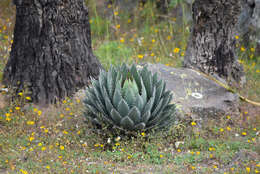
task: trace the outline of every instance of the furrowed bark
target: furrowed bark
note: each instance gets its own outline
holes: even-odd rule
[[[238,63],[236,59],[235,48],[236,42],[235,40],[236,26],[241,9],[241,1],[235,0],[195,0],[192,7],[193,13],[193,27],[183,64],[185,68],[186,67],[193,68],[201,71],[208,74],[214,74],[225,79],[229,81],[241,83],[244,79],[244,74],[242,66]]]
[[[10,57],[4,71],[3,79],[3,83],[8,86],[15,87],[17,92],[26,88],[30,91],[33,102],[47,104],[54,103],[58,100],[71,95],[81,88],[88,84],[90,77],[96,78],[99,74],[99,70],[102,66],[93,54],[91,44],[90,25],[88,19],[88,11],[83,0],[13,0],[16,7],[16,22],[14,32],[14,37]]]

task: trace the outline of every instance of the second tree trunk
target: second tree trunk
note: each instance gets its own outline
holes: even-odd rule
[[[235,49],[236,41],[235,43],[236,26],[239,14],[241,9],[240,5],[240,1],[236,0],[195,0],[192,7],[193,13],[193,27],[186,53],[184,60],[184,66],[187,67],[197,69],[205,73],[210,74],[215,74],[229,81],[241,82],[244,77],[243,69],[241,65],[237,62],[236,58]]]

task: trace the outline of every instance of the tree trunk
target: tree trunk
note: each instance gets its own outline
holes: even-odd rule
[[[14,32],[14,40],[9,59],[4,71],[3,82],[6,86],[16,87],[18,92],[26,88],[30,91],[33,102],[45,104],[54,103],[59,99],[70,96],[79,89],[87,85],[91,76],[95,78],[98,76],[101,65],[93,54],[91,44],[90,25],[88,19],[88,11],[83,0],[13,0],[16,7],[16,20]]]
[[[254,32],[254,29],[252,25],[253,16],[254,10],[254,5],[255,7],[253,0],[240,0],[242,1],[241,8],[242,6],[241,13],[240,15],[239,15],[237,28],[239,33],[240,38],[241,36],[243,46],[247,47],[245,48],[250,48],[250,35],[252,36]]]
[[[236,0],[195,0],[192,7],[193,15],[193,27],[183,64],[185,68],[186,67],[193,68],[201,71],[208,74],[213,74],[223,78],[226,80],[233,82],[243,83],[244,79],[244,74],[242,66],[237,62],[235,52],[235,40],[236,26],[241,9],[241,2]]]
[[[256,50],[255,55],[257,57],[259,57],[260,55],[260,0],[254,0],[254,5],[253,20],[253,26],[255,29],[256,47],[255,52]]]

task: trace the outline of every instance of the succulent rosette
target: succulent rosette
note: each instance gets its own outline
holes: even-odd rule
[[[166,128],[173,123],[175,116],[175,104],[170,104],[172,99],[172,95],[170,91],[166,91],[166,85],[164,81],[158,79],[157,73],[153,74],[145,67],[139,70],[135,64],[130,67],[124,64],[119,67],[111,67],[108,72],[102,70],[98,79],[91,79],[92,85],[86,89],[86,97],[84,101],[86,108],[86,117],[95,125],[101,126],[105,125],[110,127],[128,132],[139,131],[148,131],[154,129],[161,129]]]

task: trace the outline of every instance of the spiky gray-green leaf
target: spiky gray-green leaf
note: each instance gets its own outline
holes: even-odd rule
[[[119,103],[117,107],[117,109],[121,116],[124,117],[128,115],[129,111],[129,107],[125,100],[123,98]]]

